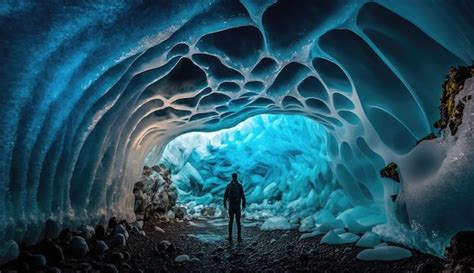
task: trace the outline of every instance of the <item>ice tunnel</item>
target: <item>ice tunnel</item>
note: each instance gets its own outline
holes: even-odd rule
[[[112,1],[108,3],[11,1],[0,3],[0,88],[0,256],[6,261],[18,252],[18,244],[36,244],[46,233],[57,234],[61,228],[100,222],[112,216],[134,219],[132,185],[140,175],[146,160],[157,162],[163,154],[166,144],[183,134],[194,131],[211,132],[232,127],[251,117],[266,114],[300,115],[310,119],[314,126],[300,144],[311,150],[320,142],[325,147],[320,156],[301,154],[288,156],[285,168],[303,181],[307,192],[323,191],[313,181],[328,181],[327,203],[318,204],[317,194],[295,205],[316,211],[331,203],[334,211],[324,219],[344,217],[344,224],[368,218],[377,211],[386,219],[372,229],[396,241],[439,255],[450,236],[462,229],[474,229],[474,203],[470,202],[474,190],[472,161],[472,106],[467,105],[458,133],[415,144],[430,133],[438,132],[432,125],[440,116],[441,86],[450,67],[470,65],[474,58],[474,4],[469,1],[321,1],[281,1],[213,0],[207,1]],[[380,170],[392,162],[398,163],[401,183],[380,176]],[[328,169],[323,171],[312,169],[309,161],[324,159]],[[292,161],[308,162],[304,169],[296,169]],[[285,150],[284,138],[274,142]],[[270,118],[266,121],[270,127],[279,120]],[[299,199],[280,189],[292,201]],[[316,128],[325,134],[312,134]]]

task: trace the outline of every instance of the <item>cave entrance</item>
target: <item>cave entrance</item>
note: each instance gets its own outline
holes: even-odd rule
[[[244,213],[244,218],[249,221],[259,222],[272,217],[287,220],[274,223],[282,228],[299,223],[301,219],[315,212],[326,204],[331,193],[336,190],[327,153],[328,134],[326,129],[310,118],[296,115],[276,115],[262,114],[248,119],[231,128],[213,132],[192,132],[181,135],[169,142],[158,162],[146,162],[151,167],[145,167],[144,173],[149,179],[146,183],[158,182],[152,190],[156,196],[154,206],[168,217],[183,217],[183,211],[189,218],[204,217],[222,219],[226,217],[223,208],[223,197],[226,186],[234,172],[238,174],[247,198],[247,208]]]

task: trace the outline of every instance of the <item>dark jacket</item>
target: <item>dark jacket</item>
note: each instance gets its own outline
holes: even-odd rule
[[[224,198],[224,206],[227,207],[227,201],[229,201],[229,207],[233,207],[233,208],[237,207],[240,208],[240,204],[242,201],[242,208],[244,208],[246,207],[246,203],[245,194],[242,185],[237,181],[231,181],[227,186],[225,191]],[[230,187],[232,183],[237,183],[240,191],[239,198],[238,202],[232,201],[228,198],[229,196]]]

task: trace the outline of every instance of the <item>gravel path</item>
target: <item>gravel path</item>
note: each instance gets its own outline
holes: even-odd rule
[[[413,256],[408,259],[392,262],[366,262],[357,260],[356,256],[363,248],[357,247],[353,244],[341,245],[331,245],[319,244],[322,235],[298,242],[300,233],[295,230],[289,231],[261,231],[256,227],[249,227],[243,228],[243,241],[230,243],[225,239],[227,234],[224,221],[212,224],[204,220],[194,220],[179,223],[147,222],[144,227],[147,237],[133,233],[126,246],[122,249],[132,254],[130,265],[134,268],[138,268],[146,272],[292,272],[417,272],[417,268],[421,265],[430,265],[441,268],[445,261],[438,258],[412,250]],[[175,258],[183,254],[189,255],[190,261],[185,262],[175,262]],[[155,231],[155,226],[162,228],[165,232]]]

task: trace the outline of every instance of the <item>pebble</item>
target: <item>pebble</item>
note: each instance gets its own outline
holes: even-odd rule
[[[213,261],[217,263],[221,261],[221,258],[219,256],[215,255],[213,255],[212,258]]]
[[[78,257],[84,257],[89,251],[88,245],[86,241],[83,237],[78,236],[74,236],[71,241],[71,250],[74,255]]]
[[[60,268],[56,267],[51,267],[45,272],[48,273],[60,273],[62,272]]]
[[[49,242],[43,249],[43,254],[44,254],[49,265],[56,265],[64,261],[64,256],[63,249],[59,246],[53,242]]]
[[[46,260],[45,256],[44,256],[40,254],[35,254],[37,255],[32,255],[30,258],[30,263],[31,267],[36,268],[44,268],[42,267],[46,266]]]
[[[123,224],[120,224],[116,226],[114,230],[114,234],[117,235],[117,234],[121,234],[125,236],[125,239],[128,239],[129,237],[129,235],[126,229]]]
[[[162,233],[165,233],[165,231],[161,228],[157,226],[154,226],[154,230]]]
[[[190,260],[189,256],[184,254],[182,255],[180,255],[175,258],[175,261],[179,263],[181,262],[185,262]]]
[[[115,234],[112,239],[112,246],[116,247],[121,246],[125,246],[126,244],[126,237],[122,234]]]
[[[107,244],[103,241],[97,241],[95,245],[96,252],[99,256],[103,256],[105,253],[109,248]]]
[[[115,265],[111,264],[106,264],[102,266],[101,272],[106,273],[119,273],[119,272]]]
[[[111,259],[112,263],[117,264],[121,262],[121,261],[125,259],[124,258],[123,254],[119,252],[115,252],[110,255],[110,261]]]

